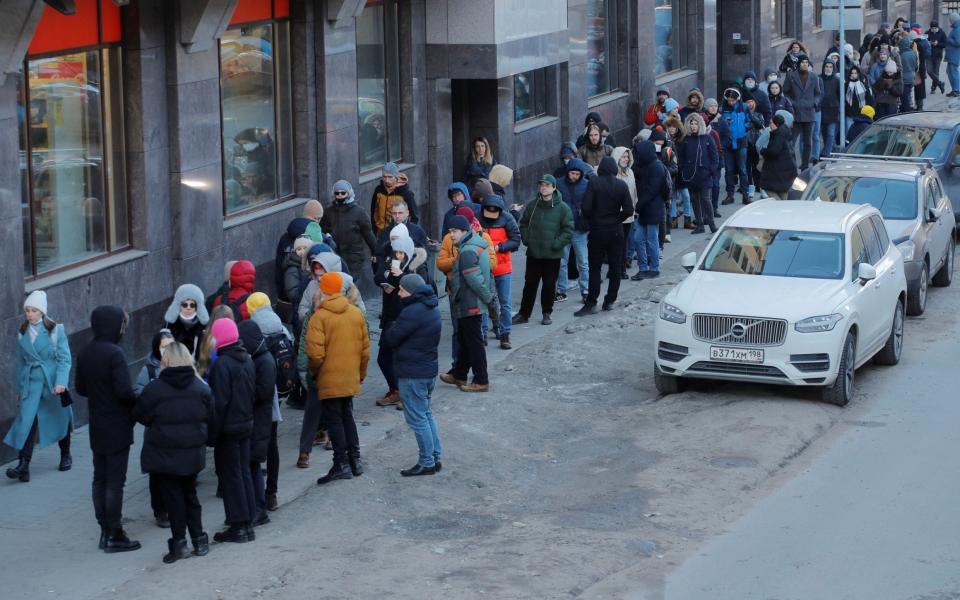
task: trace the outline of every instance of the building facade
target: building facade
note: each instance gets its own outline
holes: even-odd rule
[[[124,343],[131,361],[142,358],[177,285],[193,281],[209,294],[221,284],[224,261],[246,257],[258,266],[258,288],[274,293],[272,262],[277,238],[309,197],[328,202],[334,181],[346,178],[366,207],[385,162],[394,160],[408,177],[427,231],[436,238],[449,183],[460,179],[472,138],[488,138],[497,161],[515,169],[507,200],[522,203],[533,197],[538,176],[557,167],[560,144],[578,137],[588,111],[598,112],[622,144],[638,131],[642,113],[658,86],[668,86],[680,99],[693,86],[712,96],[748,69],[777,65],[790,39],[801,38],[819,62],[832,39],[819,25],[820,0],[48,0],[0,0],[0,250],[5,260],[0,261],[0,353],[12,355],[26,292],[46,289],[52,318],[65,324],[75,351],[90,339],[88,313],[98,304],[121,304],[132,317]],[[901,15],[927,24],[940,6],[920,1],[867,0],[866,30]],[[5,431],[17,410],[11,365],[0,379],[0,431]],[[77,399],[78,425],[86,421],[84,401]],[[848,40],[858,46],[862,31],[847,31]]]

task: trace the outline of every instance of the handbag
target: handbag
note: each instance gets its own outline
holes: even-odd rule
[[[65,389],[60,395],[61,406],[65,408],[70,406],[74,403],[71,395],[68,389]]]

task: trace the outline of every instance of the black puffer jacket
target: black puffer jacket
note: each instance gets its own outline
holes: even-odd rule
[[[91,328],[95,337],[79,354],[77,360],[76,387],[79,394],[89,399],[89,433],[91,449],[97,454],[115,454],[132,445],[134,421],[130,413],[134,403],[134,393],[124,353],[118,344],[121,337],[126,316],[122,308],[114,306],[99,306],[91,313]]]
[[[214,397],[215,415],[214,430],[210,440],[215,443],[220,438],[243,439],[250,437],[253,429],[253,410],[256,393],[255,389],[256,375],[254,363],[250,356],[239,341],[217,349],[218,357],[209,374],[209,382]]]
[[[273,398],[276,385],[276,363],[273,356],[267,348],[263,335],[258,325],[251,321],[243,321],[238,327],[241,342],[251,356],[255,367],[255,395],[253,407],[253,429],[251,439],[251,461],[262,462],[266,461],[272,423]]]
[[[166,324],[171,333],[176,341],[184,345],[196,359],[199,354],[200,340],[204,331],[205,326],[196,318],[192,324],[188,325],[178,318],[175,322]]]
[[[615,229],[622,233],[622,222],[633,214],[634,209],[628,186],[616,176],[618,171],[616,160],[609,156],[605,156],[600,162],[597,175],[590,180],[586,191],[581,209],[584,216],[587,220],[591,231],[599,229]]]
[[[789,191],[797,175],[797,169],[794,160],[792,145],[793,141],[792,130],[788,127],[783,125],[771,132],[769,144],[760,152],[764,160],[760,180],[760,184],[764,190],[773,191],[779,193],[785,193]]]
[[[668,199],[664,193],[668,171],[659,159],[653,142],[645,141],[636,145],[636,159],[634,167],[637,178],[637,192],[638,200],[635,208],[640,225],[656,225],[662,223],[665,217],[665,204]]]
[[[141,469],[146,473],[188,476],[197,474],[205,468],[206,446],[214,419],[213,398],[210,388],[196,374],[192,366],[164,368],[158,378],[146,386],[133,411],[134,418],[146,427],[141,455]]]

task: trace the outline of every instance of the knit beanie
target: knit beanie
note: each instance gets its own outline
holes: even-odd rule
[[[30,307],[38,310],[45,315],[47,314],[48,305],[46,292],[42,290],[35,290],[24,300],[24,308]]]
[[[676,100],[672,98],[668,98],[664,103],[663,107],[665,113],[669,113],[675,110],[680,108],[679,104]]]
[[[312,199],[307,201],[303,209],[303,217],[313,221],[317,221],[323,217],[323,206],[317,199]]]
[[[884,67],[884,72],[889,75],[895,75],[897,72],[897,67],[896,62],[892,60],[888,60]]]
[[[871,119],[873,119],[876,113],[874,108],[869,105],[864,105],[861,109],[860,114],[868,117]]]
[[[400,172],[398,166],[393,162],[387,162],[384,166],[382,171],[384,175],[389,175],[398,178],[400,177]]]
[[[456,214],[462,216],[466,218],[468,222],[472,222],[472,220],[476,218],[476,216],[471,208],[466,206],[462,206],[457,209]]]
[[[455,215],[450,219],[449,224],[449,229],[455,229],[466,232],[470,230],[470,224],[468,220],[464,217],[460,215]]]
[[[315,243],[319,243],[323,241],[323,234],[321,226],[317,222],[312,222],[307,225],[305,230],[304,235],[309,238]]]
[[[489,180],[482,178],[475,183],[473,192],[476,197],[482,200],[482,199],[495,193]]]
[[[400,287],[407,292],[411,294],[420,288],[425,286],[426,284],[423,278],[419,274],[411,273],[403,276],[400,280]]]
[[[320,279],[319,283],[321,292],[327,297],[342,293],[343,285],[343,279],[339,272],[326,272]]]
[[[294,253],[302,249],[305,250],[309,250],[315,243],[311,238],[303,236],[305,237],[298,237],[294,242],[293,247]]]
[[[223,347],[237,342],[239,338],[239,334],[236,323],[232,319],[226,318],[221,318],[214,322],[211,329],[211,333],[215,340],[215,346],[218,350]]]
[[[271,307],[271,302],[269,298],[265,293],[259,292],[255,292],[247,298],[246,304],[248,312],[251,316],[258,310],[264,307]]]
[[[704,103],[704,107],[705,109],[710,107],[711,106],[719,106],[719,104],[717,100],[716,99],[711,97],[712,98],[707,98]]]
[[[658,141],[666,141],[666,133],[662,129],[658,129],[653,131],[649,135],[649,141],[655,142]]]

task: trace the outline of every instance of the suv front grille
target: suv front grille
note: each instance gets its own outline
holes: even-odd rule
[[[787,320],[726,315],[696,314],[693,317],[693,334],[696,339],[710,343],[750,346],[775,346],[783,344],[787,329]]]
[[[714,362],[701,361],[693,364],[687,371],[690,372],[758,376],[781,378],[786,378],[783,372],[777,368],[772,366],[740,363]]]

